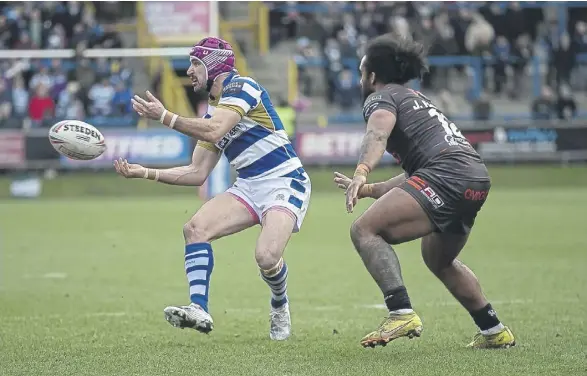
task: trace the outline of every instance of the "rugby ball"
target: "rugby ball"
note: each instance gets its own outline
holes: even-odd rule
[[[53,125],[49,131],[49,140],[52,146],[62,155],[75,160],[89,160],[94,159],[104,153],[106,146],[104,137],[98,129],[91,125],[81,121],[75,120],[64,120]]]

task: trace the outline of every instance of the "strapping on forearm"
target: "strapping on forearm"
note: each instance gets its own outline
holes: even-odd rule
[[[355,171],[354,176],[362,176],[367,177],[370,172],[371,172],[371,168],[367,165],[363,163],[359,163]]]
[[[164,111],[161,116],[160,121],[162,124],[170,128],[171,129],[173,129],[177,120],[179,116],[180,115],[178,115],[167,110],[164,110]]]
[[[359,193],[361,198],[367,198],[372,197],[373,193],[373,184],[365,184],[361,189]]]
[[[147,168],[145,172],[144,179],[150,180],[159,181],[160,173],[161,172],[157,169],[153,169]]]

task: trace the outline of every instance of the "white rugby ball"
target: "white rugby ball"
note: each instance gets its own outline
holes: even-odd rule
[[[78,160],[89,160],[94,159],[104,153],[106,146],[104,137],[98,129],[93,126],[82,121],[74,120],[64,120],[53,125],[49,131],[49,140],[53,147],[61,154],[71,159]]]

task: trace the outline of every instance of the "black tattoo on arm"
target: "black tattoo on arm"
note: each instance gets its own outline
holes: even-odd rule
[[[371,115],[368,120],[366,133],[363,139],[360,156],[358,164],[366,164],[372,171],[379,162],[385,151],[388,139],[395,125],[396,118],[394,114],[386,110],[380,109],[382,110],[375,110]]]

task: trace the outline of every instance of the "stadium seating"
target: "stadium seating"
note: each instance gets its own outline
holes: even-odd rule
[[[112,59],[72,59],[0,59],[0,71],[2,75],[0,87],[0,128],[46,127],[63,118],[81,119],[101,127],[128,127],[137,125],[137,118],[129,104],[132,84],[132,70],[127,67],[124,60]],[[100,21],[113,22],[117,21],[107,3],[77,2],[53,2],[43,3],[5,2],[0,8],[0,50],[71,49],[78,51],[91,47],[114,48],[122,45],[118,34]]]
[[[584,3],[561,2],[551,6],[536,2],[480,2],[476,3],[404,2],[347,2],[325,3],[291,2],[270,4],[272,18],[283,21],[273,23],[271,32],[273,45],[295,41],[300,93],[311,98],[322,97],[337,110],[330,112],[330,123],[360,122],[360,100],[350,94],[357,91],[359,58],[363,55],[367,40],[375,36],[390,32],[412,37],[424,43],[429,52],[430,73],[420,82],[413,82],[413,86],[429,95],[456,119],[480,118],[475,109],[480,101],[489,103],[490,118],[509,119],[529,119],[536,116],[531,111],[533,101],[539,100],[544,87],[550,87],[555,94],[570,92],[578,108],[576,116],[586,117],[587,47],[586,17],[587,9]]]

